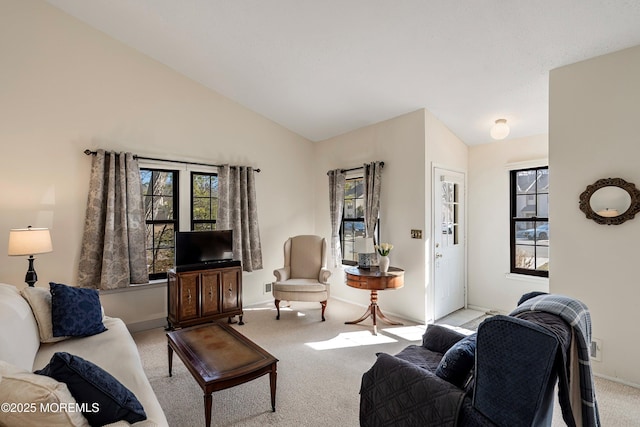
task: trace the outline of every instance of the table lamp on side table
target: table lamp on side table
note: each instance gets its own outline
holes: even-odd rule
[[[34,268],[34,261],[35,259],[33,255],[38,254],[52,252],[52,244],[49,229],[45,228],[33,228],[30,226],[25,229],[11,229],[9,234],[8,253],[9,256],[29,256],[28,261],[29,263],[27,272],[25,276],[25,281],[30,287],[34,287],[37,280],[37,274]]]

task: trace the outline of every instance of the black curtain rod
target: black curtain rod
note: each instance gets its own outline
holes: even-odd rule
[[[187,161],[171,160],[156,158],[146,157],[135,155],[134,154],[134,158],[138,159],[156,161],[185,164],[190,165],[194,165],[214,167],[223,167],[223,165],[220,165],[204,163],[193,162]],[[87,155],[96,155],[97,153],[96,151],[92,151],[87,149],[83,152]],[[256,172],[261,172],[261,169],[252,169]],[[233,168],[235,166],[230,166]]]
[[[340,171],[343,173],[356,170],[364,169],[364,166],[359,166],[361,167],[357,167],[346,169],[341,169]],[[383,168],[384,166],[384,161],[380,162],[380,166]],[[327,172],[327,175],[329,175],[329,172]]]

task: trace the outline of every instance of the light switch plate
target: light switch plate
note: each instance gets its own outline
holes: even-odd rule
[[[411,238],[418,239],[422,239],[422,230],[412,229],[411,232]]]

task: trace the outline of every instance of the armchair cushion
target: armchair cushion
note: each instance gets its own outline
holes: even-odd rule
[[[290,292],[322,292],[327,290],[326,285],[319,283],[315,280],[311,279],[289,279],[284,283],[276,282],[274,285],[274,289],[281,291]]]
[[[319,272],[323,267],[323,249],[322,238],[318,236],[308,235],[302,235],[291,239],[290,256],[290,272],[292,278],[305,278],[318,280],[319,276]]]

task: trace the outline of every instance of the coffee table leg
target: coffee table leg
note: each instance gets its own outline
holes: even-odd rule
[[[211,423],[211,417],[212,401],[212,397],[211,393],[206,393],[204,394],[205,416],[205,425],[206,427],[210,427]]]
[[[277,376],[276,365],[275,362],[270,373],[270,385],[271,397],[272,411],[275,412],[276,392],[276,382]]]
[[[172,368],[173,350],[172,348],[169,344],[168,346],[168,361],[169,373],[169,377],[173,376],[172,375]]]

